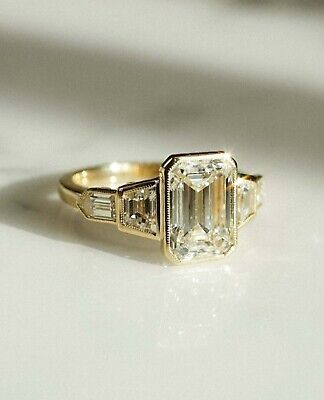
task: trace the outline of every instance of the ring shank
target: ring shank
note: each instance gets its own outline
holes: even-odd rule
[[[116,190],[121,186],[128,183],[141,181],[157,177],[159,174],[160,163],[117,162],[113,162],[106,164],[75,171],[62,177],[59,184],[59,193],[63,201],[76,208],[78,199],[85,190],[92,187],[103,187]]]

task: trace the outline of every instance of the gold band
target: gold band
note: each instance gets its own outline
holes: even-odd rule
[[[60,179],[59,188],[60,195],[63,201],[72,206],[77,208],[77,202],[83,192],[90,188],[104,188],[116,190],[121,186],[131,182],[140,182],[158,177],[161,164],[155,163],[121,162],[113,162],[93,167],[81,169],[65,175]]]

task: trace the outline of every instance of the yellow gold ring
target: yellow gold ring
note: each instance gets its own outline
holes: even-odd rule
[[[230,154],[220,151],[215,152],[176,154],[168,157],[162,164],[154,163],[139,163],[117,162],[76,171],[66,175],[60,179],[59,192],[62,199],[68,204],[80,210],[84,216],[90,220],[116,224],[119,231],[161,241],[163,250],[169,260],[177,264],[222,258],[234,249],[237,243],[237,230],[255,215],[261,203],[262,176],[258,175],[251,175],[238,172],[237,163]]]

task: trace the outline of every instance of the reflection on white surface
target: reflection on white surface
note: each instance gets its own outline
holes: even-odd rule
[[[177,273],[173,273],[166,282],[166,287],[163,296],[163,301],[160,324],[158,332],[158,345],[168,350],[184,347],[191,348],[195,346],[207,346],[212,342],[219,331],[225,331],[230,328],[232,320],[227,317],[233,312],[245,294],[247,275],[236,272],[228,265],[224,264],[221,268],[214,265],[208,268],[201,267],[197,270],[190,268]]]

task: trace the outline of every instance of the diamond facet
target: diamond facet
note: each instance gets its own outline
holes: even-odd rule
[[[262,178],[258,176],[253,178],[248,176],[244,177],[237,178],[237,193],[238,215],[238,224],[241,225],[243,224],[253,216],[256,214],[257,209],[262,203],[262,199],[263,195],[262,190]]]
[[[153,185],[125,190],[122,195],[122,225],[135,229],[154,235],[157,233],[157,185],[155,182]]]
[[[109,221],[116,222],[115,197],[115,192],[108,191],[108,189],[93,188],[85,191],[81,196],[78,202],[78,206],[82,212],[87,218],[96,220]]]
[[[237,192],[238,214],[238,224],[242,224],[249,218],[256,213],[257,203],[257,183],[251,180],[245,179],[240,177],[237,181]]]
[[[166,204],[167,226],[166,230],[168,250],[178,261],[187,261],[192,259],[215,258],[225,255],[236,243],[236,231],[235,184],[237,169],[235,161],[225,153],[212,153],[207,155],[185,156],[177,157],[167,173],[167,200]]]

